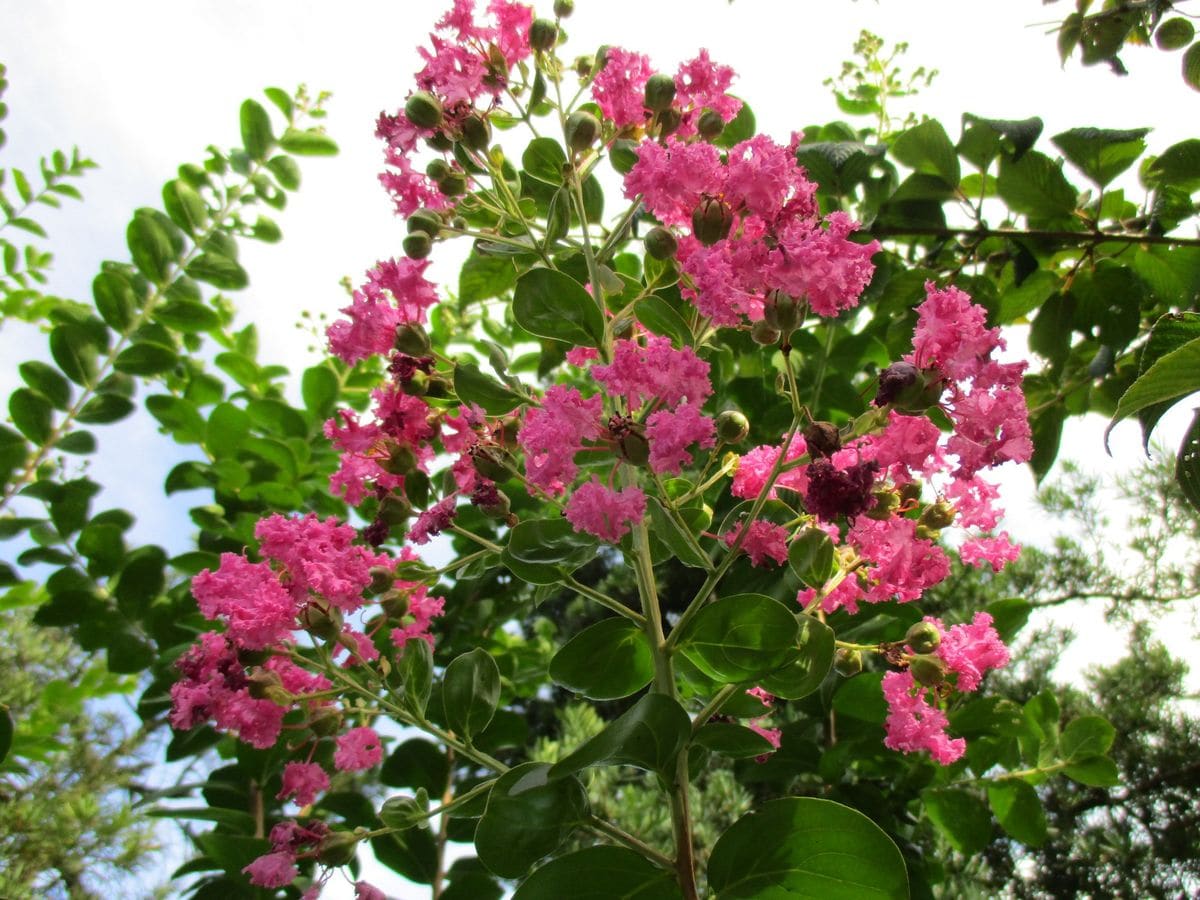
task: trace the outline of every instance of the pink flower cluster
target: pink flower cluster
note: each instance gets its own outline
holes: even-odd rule
[[[775,289],[795,298],[806,298],[810,307],[820,315],[832,316],[855,305],[875,271],[871,259],[880,246],[878,242],[858,243],[849,238],[858,227],[845,213],[833,212],[822,221],[814,199],[816,185],[809,181],[795,157],[799,135],[783,146],[760,134],[733,147],[725,158],[711,143],[687,143],[672,135],[663,143],[645,141],[638,148],[638,160],[623,182],[627,198],[641,198],[647,209],[665,225],[678,229],[691,229],[697,208],[719,204],[731,221],[727,238],[704,242],[689,233],[680,239],[677,256],[684,279],[684,295],[717,326],[734,326],[763,318],[763,296]]]
[[[883,692],[889,709],[885,725],[886,730],[885,747],[905,752],[927,750],[938,763],[949,766],[965,753],[966,743],[963,738],[950,738],[947,734],[948,720],[943,710],[929,702],[930,689],[917,684],[910,671],[887,672],[883,680]],[[925,621],[934,624],[942,635],[941,643],[934,653],[945,663],[947,671],[955,680],[954,689],[964,693],[976,691],[986,672],[1007,665],[1010,654],[994,629],[991,615],[978,612],[970,624],[953,626],[948,629],[936,618],[927,617]]]
[[[332,353],[350,365],[376,354],[388,354],[392,349],[397,327],[408,324],[421,324],[425,322],[428,309],[439,300],[434,284],[423,277],[429,261],[403,258],[380,262],[367,273],[365,283],[353,293],[351,305],[340,310],[349,318],[333,322],[327,330],[328,347]]]

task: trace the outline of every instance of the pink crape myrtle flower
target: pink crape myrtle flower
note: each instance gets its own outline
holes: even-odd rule
[[[701,407],[713,391],[709,377],[710,365],[698,357],[689,346],[676,351],[669,338],[650,335],[643,346],[634,340],[619,340],[614,343],[613,362],[608,365],[593,365],[590,370],[593,378],[607,388],[610,393],[624,397],[632,411],[636,411],[646,402],[661,401],[667,408],[685,404]]]
[[[585,440],[595,440],[601,436],[600,418],[603,402],[599,395],[585,400],[577,389],[556,384],[548,389],[540,407],[529,408],[524,423],[517,435],[517,442],[525,452],[526,476],[531,486],[539,487],[552,495],[561,496],[579,471],[573,459]]]
[[[350,730],[336,739],[336,749],[334,755],[334,764],[339,771],[357,771],[369,769],[383,760],[383,748],[377,733],[371,727],[361,726]]]
[[[240,554],[222,553],[217,571],[204,570],[192,579],[192,592],[202,614],[210,620],[221,620],[226,623],[228,636],[238,645],[250,649],[262,649],[272,644],[290,640],[297,623],[298,605],[296,599],[280,582],[278,576],[267,563],[252,563]]]
[[[925,621],[934,624],[942,634],[942,639],[936,651],[949,670],[957,675],[955,689],[961,692],[971,692],[977,689],[987,671],[1007,665],[1010,659],[1008,648],[1004,645],[994,627],[992,617],[986,612],[977,612],[970,624],[959,624],[946,629],[941,621],[933,617],[926,617]]]
[[[727,93],[735,76],[734,70],[729,66],[713,63],[706,49],[701,49],[697,57],[681,64],[674,78],[676,89],[675,103],[683,112],[682,120],[676,134],[686,137],[696,133],[696,124],[705,109],[711,109],[726,123],[732,121],[740,111],[743,105],[741,101]]]
[[[592,96],[606,117],[614,122],[617,128],[643,124],[645,120],[644,94],[646,84],[653,71],[647,56],[617,47],[611,47],[607,50],[603,68],[592,82]]]
[[[310,805],[315,801],[317,794],[323,793],[329,789],[330,783],[328,775],[321,766],[314,763],[288,762],[285,767],[282,779],[282,787],[276,799],[293,798],[295,803],[302,807]]]
[[[744,499],[755,499],[766,485],[769,475],[777,461],[781,450],[779,446],[762,445],[741,456],[732,481],[731,492],[734,496]],[[781,473],[767,495],[769,499],[777,499],[779,488],[802,494],[807,488],[806,467],[800,467]],[[803,436],[795,434],[785,454],[785,462],[796,459],[807,453],[807,446]]]
[[[679,474],[681,467],[692,463],[692,456],[687,448],[693,444],[706,449],[715,446],[715,425],[712,418],[701,414],[696,406],[685,404],[675,410],[661,409],[650,415],[646,422],[645,435],[649,445],[649,463],[652,470],[657,473]]]
[[[355,888],[355,900],[389,900],[383,891],[364,881],[357,881],[354,886]]]
[[[430,261],[402,258],[377,262],[376,267],[367,272],[367,282],[353,295],[351,305],[340,310],[350,320],[340,319],[329,326],[326,332],[331,352],[350,364],[377,354],[386,354],[392,349],[396,328],[403,324],[425,322],[427,310],[439,300],[435,285],[423,276]]]
[[[257,858],[244,868],[242,872],[249,875],[251,883],[259,887],[278,888],[290,885],[297,877],[299,873],[293,855],[285,851],[276,851]]]
[[[946,733],[948,721],[943,711],[927,702],[925,688],[917,685],[909,672],[892,671],[884,675],[882,686],[884,696],[888,704],[888,712],[885,724],[886,734],[884,745],[890,749],[906,752],[929,751],[934,760],[943,765],[949,765],[961,758],[966,749],[966,741],[961,738],[951,739]]]
[[[980,568],[986,564],[991,566],[994,572],[999,572],[1005,565],[1016,560],[1020,556],[1021,546],[1012,543],[1006,531],[994,537],[983,537],[968,539],[959,547],[960,560],[965,564]]]
[[[750,523],[741,551],[748,555],[753,566],[764,566],[769,558],[779,565],[787,563],[789,531],[784,527],[765,520],[758,519]],[[743,531],[744,522],[738,522],[720,538],[727,546],[732,547]]]
[[[617,543],[630,530],[630,526],[640,524],[645,514],[646,498],[641,489],[633,486],[616,491],[602,484],[594,475],[591,480],[577,488],[568,502],[565,511],[566,517],[576,532],[586,532],[611,543]]]
[[[408,606],[406,616],[410,621],[398,628],[392,630],[391,639],[398,648],[403,648],[408,641],[414,639],[423,639],[433,647],[434,639],[430,632],[433,619],[443,615],[445,598],[430,596],[426,585],[413,583],[399,583],[408,589]]]

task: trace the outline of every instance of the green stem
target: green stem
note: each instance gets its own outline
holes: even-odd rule
[[[600,835],[606,836],[636,851],[664,868],[673,870],[675,866],[675,861],[643,841],[604,819],[591,815],[584,823],[591,830]]]
[[[566,575],[559,581],[565,586],[630,620],[642,627],[647,623],[644,616],[619,601],[589,587],[579,582],[572,575]]]
[[[734,694],[738,689],[737,685],[730,684],[722,687],[694,718],[691,731],[693,737],[712,717],[718,713],[723,706]]]

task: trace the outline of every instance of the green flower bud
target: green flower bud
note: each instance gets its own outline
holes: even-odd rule
[[[554,14],[561,19],[568,18],[574,10],[574,4],[573,0],[555,0],[553,7]]]
[[[495,500],[489,503],[479,505],[480,510],[489,518],[497,520],[503,520],[507,519],[511,512],[511,503],[509,497],[502,491],[497,490]]]
[[[426,139],[427,146],[439,152],[450,152],[453,148],[453,140],[443,131],[437,131]]]
[[[922,621],[913,624],[908,630],[904,638],[904,643],[910,647],[916,654],[931,654],[941,643],[941,633],[934,624],[926,621]]]
[[[744,414],[736,410],[725,410],[716,417],[716,430],[721,441],[728,444],[738,444],[745,440],[749,433],[749,422]]]
[[[339,733],[342,727],[342,715],[334,706],[323,706],[315,708],[306,726],[318,737],[330,737]]]
[[[558,36],[558,29],[556,23],[548,19],[540,18],[534,20],[530,26],[529,37],[530,47],[536,52],[545,52],[553,49],[557,42]]]
[[[439,182],[451,174],[453,170],[447,161],[443,159],[434,159],[426,166],[426,175],[435,182]]]
[[[409,323],[397,327],[394,338],[393,347],[400,352],[408,356],[419,357],[425,356],[429,353],[431,346],[429,338],[423,327],[417,324]]]
[[[656,119],[658,127],[658,137],[665,137],[675,132],[679,127],[682,121],[682,113],[677,109],[672,106],[656,114]]]
[[[334,867],[349,865],[356,858],[356,850],[360,839],[355,833],[344,831],[336,831],[328,834],[322,839],[317,851],[317,860],[324,865]]]
[[[466,193],[468,185],[465,173],[457,171],[451,171],[447,176],[437,182],[437,186],[440,192],[448,197],[458,196]]]
[[[407,220],[407,233],[423,232],[431,238],[437,237],[443,225],[443,221],[440,215],[436,211],[428,209],[418,209]]]
[[[416,260],[425,259],[432,252],[432,241],[429,235],[422,231],[418,231],[407,235],[402,242],[403,251],[408,258]]]
[[[328,641],[333,641],[340,635],[343,625],[343,618],[340,610],[333,606],[326,607],[314,602],[310,602],[305,606],[300,615],[300,622],[302,627],[315,637]]]
[[[501,453],[487,449],[478,449],[471,453],[472,464],[476,471],[485,478],[498,482],[506,481],[511,475],[502,462]]]
[[[413,797],[405,795],[396,795],[385,801],[379,812],[379,817],[385,826],[403,831],[418,825],[428,817],[426,809]]]
[[[922,482],[918,480],[914,480],[898,487],[901,502],[905,504],[919,500],[923,486]]]
[[[420,128],[433,129],[439,127],[443,120],[443,111],[440,101],[431,93],[424,91],[416,91],[407,99],[405,106],[405,116],[414,125]]]
[[[778,290],[773,290],[767,293],[764,303],[764,320],[787,336],[799,326],[803,309],[802,302],[793,297]]]
[[[863,665],[862,654],[858,649],[838,648],[835,653],[833,666],[836,672],[843,677],[851,677],[862,671]]]
[[[921,685],[928,687],[935,687],[944,682],[946,673],[946,664],[942,659],[936,656],[925,654],[920,654],[909,658],[909,670],[916,682]]]
[[[366,590],[367,594],[372,597],[380,595],[391,589],[395,582],[395,577],[387,567],[381,566],[375,566],[370,569],[371,580]]]
[[[401,444],[392,444],[389,448],[388,457],[379,463],[381,468],[393,475],[406,475],[415,468],[417,461],[414,451],[408,446]]]
[[[487,150],[491,140],[491,128],[487,119],[477,114],[472,114],[465,119],[462,124],[462,140],[467,147],[478,152],[483,152]]]
[[[751,327],[751,337],[757,343],[763,346],[772,346],[779,342],[781,335],[779,331],[773,328],[763,319],[753,323]]]
[[[646,84],[644,104],[646,108],[656,112],[661,112],[670,108],[676,94],[676,86],[672,76],[661,73],[656,73],[649,78]]]
[[[446,379],[434,376],[429,378],[426,385],[425,396],[432,398],[445,398],[451,396],[451,391],[450,386]]]
[[[393,590],[384,595],[380,602],[381,608],[389,618],[399,620],[407,614],[409,609],[409,591]]]
[[[377,517],[386,524],[390,526],[399,526],[405,524],[412,514],[413,510],[411,505],[406,498],[392,494],[384,498],[380,505]]]
[[[267,699],[282,706],[289,706],[292,701],[292,695],[284,689],[281,678],[276,671],[258,668],[248,674],[247,678],[248,686],[248,692],[253,699]]]
[[[725,126],[725,122],[718,113],[710,109],[706,109],[700,117],[697,123],[698,133],[702,139],[710,142],[719,136],[723,131]]]
[[[868,518],[880,521],[886,520],[892,517],[900,506],[900,497],[896,490],[889,488],[881,488],[873,492],[874,503],[865,514]]]
[[[956,510],[953,505],[943,500],[939,500],[924,509],[917,523],[933,530],[940,530],[952,525],[956,517]]]
[[[693,232],[696,238],[706,246],[712,246],[729,235],[733,220],[732,212],[728,205],[717,198],[705,197],[695,209],[692,216]]]
[[[644,245],[647,253],[656,260],[665,260],[674,258],[678,248],[678,242],[674,235],[667,229],[661,226],[655,226],[646,235],[644,239]]]
[[[645,465],[649,458],[649,444],[645,437],[637,432],[629,431],[620,437],[618,441],[621,454],[630,464],[637,466]]]
[[[588,112],[580,110],[573,113],[567,118],[564,131],[567,144],[572,151],[581,152],[589,149],[599,136],[601,131],[600,122],[595,116]]]

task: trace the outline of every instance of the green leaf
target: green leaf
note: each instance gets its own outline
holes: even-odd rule
[[[153,311],[154,319],[169,328],[184,333],[197,333],[209,331],[220,326],[221,322],[220,315],[213,309],[200,301],[178,297],[166,301],[156,306]]]
[[[796,645],[799,629],[796,618],[786,606],[770,597],[757,594],[740,594],[720,599],[703,608],[693,621],[679,645],[680,651],[707,676],[723,683],[736,683],[758,680],[781,666]]]
[[[1182,74],[1185,82],[1195,90],[1200,91],[1200,42],[1196,42],[1186,51],[1182,61]]]
[[[111,574],[118,570],[125,553],[122,529],[114,525],[92,523],[83,528],[76,542],[76,550],[90,562],[89,570],[95,569],[97,574]]]
[[[113,363],[115,369],[127,374],[145,376],[160,374],[174,368],[178,360],[173,348],[150,342],[134,343],[118,354]]]
[[[118,331],[124,332],[131,326],[140,304],[127,275],[123,272],[115,270],[106,270],[97,275],[92,284],[94,302],[97,310],[106,323]]]
[[[468,741],[484,730],[491,721],[499,701],[501,684],[499,670],[493,657],[484,649],[476,648],[455,658],[447,667],[443,679],[442,698],[447,724],[453,731]]]
[[[184,242],[178,228],[165,214],[153,209],[143,208],[136,211],[127,229],[126,240],[134,262],[140,272],[155,284],[165,284],[176,261],[183,253]]]
[[[1059,745],[1062,758],[1071,761],[1086,756],[1106,754],[1111,746],[1115,737],[1115,729],[1107,720],[1100,716],[1081,716],[1071,721],[1062,732]]]
[[[836,636],[833,629],[811,616],[800,616],[800,630],[795,653],[789,655],[789,661],[783,666],[762,679],[761,684],[766,690],[780,698],[793,700],[808,696],[820,687],[832,667],[836,646]]]
[[[881,691],[882,672],[869,672],[857,675],[842,682],[836,689],[833,699],[833,707],[834,711],[858,720],[882,725],[887,715],[887,704]]]
[[[382,835],[371,839],[372,850],[377,860],[410,881],[420,884],[431,884],[438,870],[437,847],[428,828],[412,828],[402,834],[393,833]]]
[[[1162,356],[1134,381],[1119,400],[1117,409],[1105,432],[1105,443],[1106,449],[1110,432],[1121,420],[1154,404],[1178,399],[1200,389],[1200,337]]]
[[[1066,776],[1079,783],[1089,786],[1103,788],[1117,786],[1121,781],[1120,774],[1115,762],[1110,757],[1099,755],[1083,756],[1073,760],[1063,771]]]
[[[562,518],[550,519],[533,519],[522,521],[511,529],[507,549],[515,559],[528,563],[561,567],[569,571],[576,569],[595,558],[597,547],[597,541],[588,534],[575,532],[570,522]]]
[[[754,731],[744,726],[726,722],[709,722],[700,729],[695,736],[696,743],[717,754],[731,758],[737,759],[754,757],[772,752],[773,748],[770,742]]]
[[[909,896],[907,873],[901,853],[886,833],[860,812],[835,802],[813,798],[785,798],[770,801],[737,821],[715,842],[708,866],[709,886],[721,900],[743,900],[793,897],[826,900],[906,900]]]
[[[448,783],[449,769],[445,754],[430,741],[419,738],[412,738],[398,746],[383,762],[379,775],[380,782],[391,787],[407,787],[415,791],[423,788],[430,796],[441,797]]]
[[[274,141],[269,113],[260,104],[248,98],[242,105],[240,111],[240,127],[242,140],[245,151],[253,160],[263,160]]]
[[[925,810],[930,819],[955,850],[968,857],[981,852],[990,842],[992,831],[991,817],[981,798],[970,791],[952,788],[926,789],[922,794]]]
[[[285,131],[279,141],[280,146],[289,153],[301,156],[332,156],[338,154],[338,147],[335,141],[318,128],[300,130],[289,127]]]
[[[1021,284],[1009,287],[1001,297],[997,321],[1003,324],[1011,323],[1026,316],[1040,307],[1050,297],[1057,293],[1062,283],[1062,278],[1055,272],[1045,269],[1038,269],[1027,277]]]
[[[154,647],[140,636],[127,631],[119,631],[109,635],[106,644],[106,661],[109,671],[116,674],[133,674],[143,672],[151,667],[155,658]]]
[[[517,887],[512,900],[562,900],[569,897],[573,900],[682,900],[682,895],[673,873],[656,866],[637,852],[623,847],[600,845],[586,848],[555,859],[538,869]]]
[[[174,179],[164,185],[162,194],[164,209],[173,222],[190,234],[195,235],[201,232],[209,217],[207,206],[197,191],[190,185],[181,179]]]
[[[53,409],[51,403],[41,395],[27,388],[19,388],[10,395],[8,410],[14,425],[29,441],[36,445],[45,444],[51,433],[53,422]]]
[[[527,331],[537,336],[580,346],[600,346],[604,332],[604,320],[597,303],[581,284],[566,274],[547,268],[533,268],[517,280],[512,308],[513,315],[519,325]]]
[[[689,737],[691,721],[683,708],[669,696],[659,693],[648,693],[599,733],[553,766],[549,772],[550,779],[559,779],[588,767],[599,766],[629,765],[669,777],[674,768],[677,756]]]
[[[788,550],[788,561],[792,569],[805,585],[815,590],[819,590],[835,572],[834,547],[831,539],[822,529],[811,527],[803,530],[791,544]]]
[[[150,545],[136,548],[125,559],[120,571],[114,593],[121,612],[139,619],[166,587],[166,554],[160,547]]]
[[[1200,337],[1200,314],[1189,312],[1164,314],[1155,322],[1139,356],[1137,374],[1142,375],[1161,357]],[[1165,412],[1173,405],[1173,401],[1149,405],[1138,412],[1138,418],[1142,428],[1144,449],[1149,453],[1149,441],[1155,426]]]
[[[327,365],[318,365],[305,370],[301,382],[301,394],[306,408],[320,421],[332,416],[340,391],[340,382],[336,374]]]
[[[567,163],[567,158],[564,150],[556,140],[542,136],[531,141],[522,155],[522,165],[525,172],[540,181],[556,186],[564,184],[564,169]]]
[[[1175,477],[1186,499],[1196,510],[1200,511],[1200,408],[1195,413],[1181,444],[1176,461]]]
[[[49,511],[51,519],[60,535],[65,537],[78,531],[87,524],[91,499],[100,491],[100,486],[89,479],[81,478],[64,482],[49,501]]]
[[[212,285],[222,290],[235,290],[245,288],[249,282],[249,278],[244,268],[235,260],[223,254],[211,251],[203,253],[187,265],[186,271],[189,276]]]
[[[1008,120],[984,118],[968,113],[963,113],[963,133],[957,148],[958,153],[982,171],[987,169],[1005,144],[1015,162],[1034,145],[1043,128],[1043,122],[1039,116],[1021,120]]]
[[[459,271],[459,303],[464,306],[502,295],[513,287],[517,280],[517,270],[510,258],[484,255],[472,252]]]
[[[14,723],[11,715],[7,707],[0,708],[0,763],[4,762],[12,746],[14,733]]]
[[[556,653],[549,665],[549,675],[559,685],[594,700],[611,700],[629,696],[647,685],[654,678],[653,654],[641,629],[626,619],[619,616],[603,620],[579,632]]]
[[[1181,49],[1192,41],[1195,31],[1194,27],[1188,19],[1181,17],[1173,17],[1161,23],[1154,33],[1155,44],[1163,51],[1172,51]]]
[[[820,141],[800,145],[796,151],[796,159],[807,170],[809,179],[817,183],[822,192],[838,196],[850,193],[855,186],[869,177],[872,167],[884,160],[887,148],[882,145],[870,145],[857,141]]]
[[[1145,137],[1151,129],[1147,128],[1115,130],[1084,127],[1069,130],[1054,136],[1051,140],[1062,151],[1066,158],[1080,169],[1088,178],[1101,187],[1105,187],[1118,175],[1129,168],[1145,150]]]
[[[743,141],[747,140],[756,134],[756,120],[750,105],[743,101],[742,105],[734,119],[727,123],[722,131],[712,142],[716,146],[724,149],[728,149]]]
[[[205,432],[205,421],[194,403],[171,395],[154,395],[146,398],[145,405],[148,411],[181,443],[198,443],[203,439]]]
[[[693,338],[691,329],[681,315],[666,301],[654,294],[637,301],[634,307],[634,314],[640,323],[656,335],[669,337],[677,347],[691,346]]]
[[[68,408],[71,397],[71,388],[69,383],[57,369],[43,362],[33,360],[19,364],[18,370],[22,378],[28,386],[48,400],[56,408],[64,411]]]
[[[64,374],[72,381],[82,386],[91,386],[97,374],[97,357],[104,348],[103,343],[93,330],[79,324],[67,323],[55,327],[48,338],[52,358]]]
[[[896,159],[919,173],[938,177],[950,189],[957,187],[960,179],[960,167],[955,149],[942,125],[931,118],[907,130],[898,136],[892,145],[892,154]]]
[[[96,452],[97,444],[94,435],[90,432],[83,430],[76,430],[67,434],[58,441],[57,448],[63,452],[81,455],[86,455]]]
[[[1036,151],[1030,151],[1015,162],[1005,158],[1001,160],[997,182],[997,189],[1001,197],[1012,210],[1035,219],[1054,219],[1071,217],[1077,201],[1077,192],[1067,181],[1062,172],[1061,167],[1048,157]]]
[[[249,433],[251,425],[248,414],[243,410],[229,403],[223,403],[216,406],[210,415],[206,428],[205,446],[216,460],[234,456]]]
[[[432,651],[428,642],[421,639],[413,639],[406,642],[398,662],[398,666],[404,689],[402,703],[419,720],[424,718],[429,699],[432,691],[433,667]]]
[[[690,567],[705,569],[711,569],[712,565],[709,559],[696,544],[693,535],[684,532],[679,524],[669,514],[656,497],[648,497],[647,509],[650,517],[653,537],[667,546],[677,561]],[[689,510],[682,510],[685,516]]]
[[[463,404],[477,404],[490,415],[497,416],[505,414],[528,402],[526,397],[513,391],[496,379],[482,372],[476,364],[464,358],[455,363],[453,380],[455,393]]]
[[[1190,192],[1200,188],[1200,139],[1193,138],[1172,145],[1148,166],[1145,172],[1146,181],[1155,186],[1175,186]],[[1196,57],[1198,66],[1200,64],[1200,52],[1195,51],[1198,44],[1189,49],[1188,56]]]
[[[520,878],[537,861],[557,849],[587,814],[587,795],[582,785],[573,777],[549,780],[550,765],[543,763],[524,763],[504,773],[490,791],[486,810],[478,824],[475,835],[475,847],[479,858],[490,871],[503,878]]]
[[[77,417],[77,421],[84,424],[108,424],[124,418],[134,411],[135,406],[133,402],[126,397],[118,394],[108,393],[96,395],[84,405]]]
[[[275,177],[280,186],[287,190],[296,191],[301,183],[301,174],[299,166],[291,157],[283,155],[277,155],[267,162],[267,167]]]
[[[1034,788],[1024,781],[1011,779],[987,784],[988,801],[997,820],[1008,835],[1028,846],[1037,847],[1044,843],[1046,836],[1046,822],[1043,807]]]

